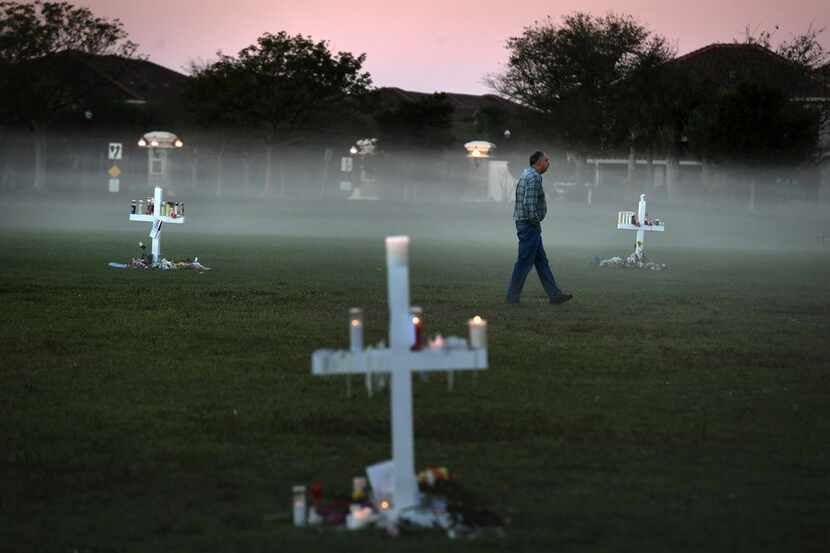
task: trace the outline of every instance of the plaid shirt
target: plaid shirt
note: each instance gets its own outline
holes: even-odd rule
[[[536,171],[533,167],[528,167],[524,171],[518,181],[516,189],[515,204],[513,217],[515,221],[525,221],[533,223],[539,223],[544,219],[547,209],[545,195],[542,185],[542,175]]]

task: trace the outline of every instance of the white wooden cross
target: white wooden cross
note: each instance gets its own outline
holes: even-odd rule
[[[412,395],[412,372],[432,371],[480,370],[488,367],[486,340],[486,322],[478,316],[470,320],[470,344],[461,338],[446,339],[447,347],[434,347],[413,351],[409,294],[408,253],[409,238],[405,236],[386,237],[389,314],[389,347],[363,349],[359,347],[339,351],[324,349],[315,351],[312,356],[312,371],[314,375],[389,373],[391,377],[392,448],[394,471],[394,489],[388,514],[394,520],[403,509],[419,504],[418,488],[415,474]]]
[[[130,214],[129,221],[135,221],[148,222],[152,223],[149,236],[152,240],[152,249],[153,263],[158,263],[160,260],[160,235],[162,223],[184,224],[185,220],[184,216],[162,216],[162,187],[155,187],[154,192],[154,205],[153,214]]]
[[[641,194],[637,213],[630,211],[619,211],[618,218],[617,230],[631,230],[636,231],[636,238],[634,255],[638,261],[644,260],[644,241],[645,231],[654,231],[663,232],[665,228],[662,220],[647,217],[646,212],[646,194]]]

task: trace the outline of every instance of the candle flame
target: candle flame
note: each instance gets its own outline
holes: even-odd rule
[[[416,325],[420,324],[421,320],[419,317],[415,316],[416,317],[412,317],[412,323]]]
[[[474,323],[475,324],[480,324],[484,321],[483,320],[479,315],[477,315],[472,319]]]
[[[379,506],[381,510],[387,510],[390,508],[391,504],[388,500],[385,499],[380,502]]]
[[[361,325],[361,321],[358,319],[354,319],[352,320],[351,321],[351,325],[356,327]]]

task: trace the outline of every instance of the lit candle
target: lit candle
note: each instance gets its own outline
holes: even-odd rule
[[[390,264],[395,265],[408,265],[408,256],[409,236],[392,236],[385,239],[386,245],[387,259]]]
[[[470,346],[471,348],[476,349],[486,348],[487,342],[487,321],[477,315],[469,320]]]
[[[352,352],[363,351],[363,327],[362,310],[359,308],[351,308],[349,311],[349,316],[350,322],[349,326],[350,330],[350,348]]]
[[[411,338],[411,350],[416,351],[421,349],[423,344],[423,312],[421,307],[416,306],[412,306],[410,310],[411,316],[411,327],[412,331]]]

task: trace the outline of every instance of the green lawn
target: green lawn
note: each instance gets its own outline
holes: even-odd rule
[[[346,399],[344,378],[317,379],[310,375],[310,353],[317,348],[346,346],[348,307],[364,307],[368,344],[386,337],[384,244],[378,238],[204,235],[177,229],[166,235],[165,250],[172,256],[198,255],[213,271],[157,273],[109,269],[106,262],[128,259],[143,232],[137,228],[111,233],[3,230],[0,264],[0,550],[14,552],[440,551],[828,551],[830,528],[830,254],[814,251],[786,253],[664,248],[655,240],[655,254],[672,268],[666,272],[600,269],[589,264],[595,250],[548,247],[560,283],[577,297],[560,308],[546,304],[537,278],[532,274],[520,307],[501,303],[514,256],[513,242],[414,240],[411,251],[412,302],[424,306],[427,333],[466,335],[466,320],[476,312],[489,320],[490,370],[475,376],[459,374],[450,393],[443,375],[415,381],[416,465],[447,465],[452,475],[511,520],[505,537],[455,542],[436,532],[391,540],[377,533],[348,534],[294,529],[288,522],[291,485],[319,480],[330,493],[345,491],[365,466],[390,457],[389,408],[385,392],[368,399],[354,378],[352,399]]]

